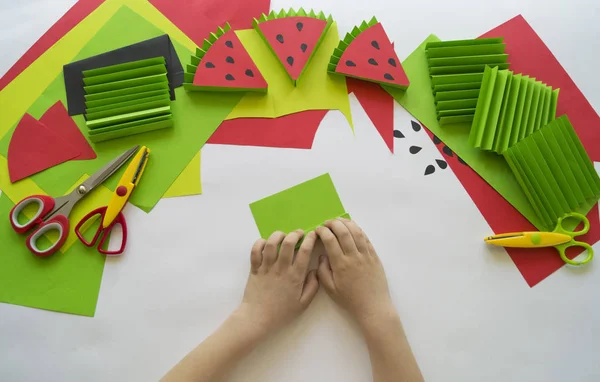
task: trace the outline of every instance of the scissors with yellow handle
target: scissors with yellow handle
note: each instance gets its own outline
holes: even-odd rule
[[[488,237],[484,239],[489,244],[506,247],[526,248],[555,247],[558,251],[563,261],[568,264],[576,266],[581,266],[586,264],[592,260],[594,253],[592,247],[587,243],[574,240],[574,237],[586,234],[590,228],[589,220],[585,216],[578,213],[569,213],[558,220],[556,227],[552,232],[524,232],[506,233]],[[565,255],[568,247],[583,247],[588,255],[582,260],[571,260]],[[568,230],[563,227],[563,221],[567,219],[575,220],[584,225],[580,231]]]

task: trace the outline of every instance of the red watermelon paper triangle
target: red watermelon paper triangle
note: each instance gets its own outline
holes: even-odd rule
[[[265,41],[284,68],[289,76],[295,84],[302,75],[333,22],[331,16],[327,17],[322,13],[316,14],[311,10],[308,14],[301,8],[297,11],[290,9],[287,13],[282,9],[277,15],[274,11],[267,15],[263,14],[259,19],[255,19],[253,24],[255,29]]]
[[[394,48],[381,24],[373,17],[368,23],[364,21],[359,27],[354,27],[351,33],[347,34],[334,51],[328,67],[328,71],[346,76],[405,89],[409,86],[409,81],[399,59],[396,54]]]
[[[187,66],[184,76],[184,87],[188,90],[227,91],[251,91],[266,92],[268,85],[266,81],[230,25],[226,24],[225,28],[219,28],[216,33],[211,33],[208,39],[204,40],[202,47],[197,49],[196,55],[191,57],[191,64]]]
[[[43,124],[36,120],[30,114],[25,114],[16,127],[9,144],[7,156],[9,176],[12,183],[31,175],[72,159],[80,155],[80,151]]]

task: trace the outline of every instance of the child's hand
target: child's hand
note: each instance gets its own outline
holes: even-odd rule
[[[324,227],[319,227],[315,230],[324,244],[327,254],[319,259],[318,276],[319,280],[333,300],[346,309],[358,319],[359,323],[364,324],[366,320],[384,315],[396,314],[390,298],[386,276],[382,265],[370,241],[363,231],[355,222],[343,218],[326,222]]]
[[[281,232],[276,232],[271,235],[268,240],[260,239],[255,243],[251,251],[251,272],[249,276],[243,300],[238,312],[256,324],[259,329],[264,332],[274,330],[287,323],[301,314],[309,305],[318,291],[319,285],[316,275],[316,270],[308,272],[309,261],[317,237],[314,232],[308,233],[295,257],[295,247],[304,235],[303,230],[298,230],[286,235]]]

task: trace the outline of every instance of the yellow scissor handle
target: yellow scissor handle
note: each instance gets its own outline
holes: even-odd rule
[[[564,262],[570,265],[577,266],[581,266],[586,264],[591,261],[594,255],[593,249],[589,244],[572,239],[564,244],[559,244],[555,246]],[[572,237],[586,234],[590,228],[590,221],[583,215],[578,213],[572,212],[558,219],[557,225],[553,232],[568,235]],[[582,260],[571,260],[566,255],[566,250],[571,247],[582,247],[587,254],[587,256]],[[579,223],[583,223],[583,228],[578,231],[564,229],[563,222],[568,219],[575,220]]]
[[[590,228],[590,223],[588,219],[583,215],[575,212],[571,212],[562,217],[558,219],[556,227],[553,232],[564,234],[566,234],[572,237],[583,235],[587,233]],[[584,225],[582,229],[578,231],[570,230],[564,228],[563,223],[566,220],[571,220],[576,221]]]
[[[558,251],[562,260],[566,263],[570,265],[577,266],[581,266],[586,264],[592,260],[594,255],[593,249],[588,243],[573,240],[567,243],[554,246]],[[583,260],[573,260],[569,259],[566,255],[566,250],[570,247],[583,247],[587,255]]]

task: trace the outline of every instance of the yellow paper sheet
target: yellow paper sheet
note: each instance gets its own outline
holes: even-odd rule
[[[292,82],[283,67],[264,41],[254,29],[235,31],[270,86],[266,94],[252,93],[247,93],[226,119],[232,119],[246,117],[258,117],[273,118],[308,110],[340,110],[346,117],[352,127],[352,121],[345,78],[341,76],[335,76],[328,73],[327,68],[331,54],[338,44],[339,40],[337,26],[335,22],[330,28],[326,36],[296,86]]]
[[[199,152],[190,162],[163,196],[163,198],[169,198],[183,196],[198,195],[202,193],[201,178],[201,153]]]

